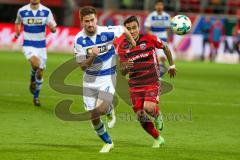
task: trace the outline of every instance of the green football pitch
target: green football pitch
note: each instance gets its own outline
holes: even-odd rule
[[[28,90],[29,76],[29,65],[21,53],[5,52],[0,52],[0,66],[1,70],[0,83],[0,160],[76,160],[97,159],[127,160],[142,159],[161,160],[165,159],[172,160],[178,159],[193,160],[212,160],[216,159],[223,160],[240,160],[240,65],[234,65],[194,62],[176,62],[178,71],[176,79],[171,79],[166,76],[164,77],[165,81],[170,82],[174,88],[171,92],[162,96],[160,104],[161,109],[164,114],[165,124],[164,130],[162,134],[167,144],[163,147],[158,149],[152,149],[151,147],[153,140],[141,127],[136,121],[131,107],[120,98],[116,109],[117,115],[117,122],[115,128],[108,130],[115,144],[114,150],[108,154],[98,154],[103,144],[96,135],[88,121],[81,122],[77,121],[63,121],[56,116],[54,111],[57,103],[65,99],[70,99],[74,100],[71,110],[75,114],[83,111],[83,104],[81,96],[63,94],[55,91],[49,86],[49,77],[53,71],[66,61],[72,58],[72,55],[60,54],[49,54],[48,58],[47,67],[44,77],[44,85],[41,92],[41,97],[42,107],[37,108],[32,105],[32,97]],[[82,80],[82,73],[80,69],[76,69],[66,78],[65,84],[80,85]]]

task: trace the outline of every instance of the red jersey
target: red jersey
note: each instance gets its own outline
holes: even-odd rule
[[[159,85],[158,81],[159,75],[159,64],[156,52],[156,49],[162,49],[163,47],[163,42],[160,40],[155,36],[153,35],[147,34],[145,35],[140,35],[139,40],[136,42],[137,44],[135,48],[130,49],[130,44],[127,40],[125,35],[123,35],[115,40],[115,42],[116,50],[118,54],[120,59],[120,63],[125,62],[126,62],[130,59],[134,61],[134,66],[129,72],[129,81],[128,81],[130,89],[135,89],[145,87],[151,85]]]

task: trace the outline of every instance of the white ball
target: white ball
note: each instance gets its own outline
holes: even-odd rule
[[[191,29],[191,21],[187,16],[183,15],[176,15],[176,16],[172,18],[171,23],[171,27],[174,33],[178,35],[184,35],[188,33]]]

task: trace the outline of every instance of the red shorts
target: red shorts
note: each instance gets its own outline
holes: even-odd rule
[[[157,103],[157,105],[159,101],[160,87],[159,85],[151,85],[153,86],[140,87],[142,88],[137,90],[131,89],[130,92],[130,96],[132,103],[134,112],[136,112],[140,110],[143,110],[144,101],[148,101]]]
[[[220,42],[211,42],[214,48],[218,49],[220,45]]]

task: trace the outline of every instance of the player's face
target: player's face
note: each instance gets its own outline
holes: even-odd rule
[[[30,0],[30,3],[34,5],[36,5],[40,3],[40,0]]]
[[[164,4],[162,2],[158,2],[155,6],[155,10],[158,12],[162,12],[164,9]]]
[[[138,26],[137,22],[133,21],[134,22],[127,23],[125,26],[127,29],[131,34],[134,39],[137,40],[139,36],[140,30],[139,26]]]
[[[84,29],[86,33],[91,35],[95,33],[96,33],[97,23],[97,19],[95,14],[91,14],[84,16],[81,21],[81,24]]]

